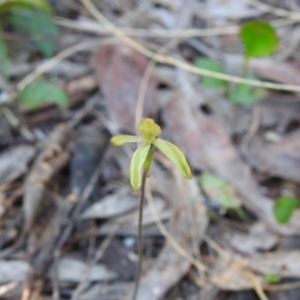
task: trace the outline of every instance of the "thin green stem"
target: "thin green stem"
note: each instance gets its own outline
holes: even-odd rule
[[[148,169],[144,169],[143,172],[142,176],[142,180],[140,194],[139,210],[138,229],[138,267],[135,280],[135,285],[132,300],[136,300],[138,290],[141,276],[142,266],[143,254],[142,235],[142,231],[143,213],[143,209],[145,197],[145,187],[148,171]]]
[[[248,76],[249,62],[249,58],[245,56],[243,61],[242,70],[242,77],[247,78]],[[235,125],[237,117],[237,113],[239,106],[238,102],[233,105],[233,114],[232,123],[231,125],[233,132],[235,128]],[[236,89],[237,85],[237,83],[235,86]]]

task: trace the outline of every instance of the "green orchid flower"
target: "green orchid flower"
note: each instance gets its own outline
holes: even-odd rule
[[[118,146],[122,145],[126,143],[137,143],[140,145],[134,153],[131,161],[130,170],[130,181],[133,188],[136,192],[141,186],[142,177],[141,175],[143,171],[148,172],[150,168],[152,161],[154,147],[156,147],[163,153],[172,161],[173,161],[182,175],[187,178],[191,178],[191,171],[189,166],[184,155],[178,147],[171,143],[167,141],[157,138],[161,134],[161,130],[160,126],[155,123],[153,119],[147,118],[143,118],[139,126],[139,129],[143,136],[120,135],[112,137],[111,142],[113,145]]]

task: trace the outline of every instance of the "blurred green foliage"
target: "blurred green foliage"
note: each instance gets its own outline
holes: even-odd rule
[[[9,79],[9,59],[7,45],[5,41],[2,26],[11,25],[15,28],[16,31],[28,37],[35,45],[44,57],[48,58],[52,57],[56,49],[55,39],[59,33],[58,29],[53,20],[51,13],[52,9],[46,0],[0,0],[0,14],[4,14],[6,18],[2,18],[0,24],[0,70],[8,81]],[[35,108],[43,103],[48,102],[55,103],[63,108],[67,107],[69,102],[67,94],[58,86],[46,81],[38,81],[25,88],[18,96],[18,100],[29,108]]]
[[[42,10],[19,9],[12,12],[8,20],[16,29],[18,31],[28,35],[32,39],[34,43],[42,54],[47,58],[51,57],[56,49],[56,45],[54,39],[58,34],[59,32],[57,27],[54,23],[51,15],[48,11]]]
[[[277,284],[279,283],[281,279],[278,275],[273,274],[269,274],[265,276],[265,279],[267,283],[272,284]]]
[[[200,68],[221,73],[225,73],[223,68],[222,65],[215,61],[208,58],[199,58],[195,61],[195,65]],[[224,80],[219,79],[207,76],[202,76],[201,78],[201,82],[203,86],[210,88],[226,87],[228,83]]]
[[[273,54],[276,50],[279,42],[277,34],[275,30],[269,23],[261,21],[251,21],[244,23],[240,30],[240,37],[244,46],[245,50],[245,54],[246,58],[260,57],[265,56],[269,56]]]
[[[29,108],[33,109],[39,106],[44,103],[54,103],[58,105],[63,108],[67,107],[69,103],[69,100],[67,95],[63,89],[56,85],[46,81],[37,81],[30,85],[21,92],[18,97],[19,101]]]
[[[285,196],[278,199],[277,199],[276,203],[274,206],[273,211],[276,218],[279,223],[283,224],[288,222],[292,216],[292,215],[294,211],[298,206],[299,205],[299,201],[296,198],[292,197]]]
[[[243,66],[243,76],[250,79],[257,79],[252,76],[247,76],[249,59],[255,57],[268,56],[274,53],[278,46],[279,40],[275,29],[268,23],[260,21],[249,21],[241,26],[239,34],[245,49],[245,54]],[[210,88],[223,88],[227,98],[234,103],[247,105],[252,104],[263,99],[266,93],[264,89],[240,83],[230,87],[228,82],[208,76],[201,76],[201,82],[203,86]],[[203,69],[225,74],[224,68],[220,63],[208,58],[198,58],[195,62],[196,66]]]

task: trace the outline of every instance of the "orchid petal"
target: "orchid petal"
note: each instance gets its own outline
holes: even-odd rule
[[[178,147],[171,143],[167,141],[161,139],[157,139],[154,141],[154,145],[163,153],[173,162],[174,162],[180,172],[183,176],[187,178],[191,178],[191,171],[189,166],[184,155]]]
[[[136,151],[134,153],[131,160],[130,171],[130,182],[134,190],[137,191],[141,187],[142,175],[143,166],[148,154],[150,148],[150,144],[146,146],[142,146],[138,147]]]
[[[125,143],[139,143],[143,141],[143,138],[141,137],[129,135],[116,135],[118,136],[113,136],[111,139],[111,143],[116,146],[119,146],[124,144]]]

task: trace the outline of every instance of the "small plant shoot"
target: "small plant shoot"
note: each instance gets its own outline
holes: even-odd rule
[[[222,65],[215,61],[207,58],[199,58],[195,61],[195,65],[200,68],[204,69],[221,73],[225,73],[223,68]],[[227,81],[211,77],[206,76],[202,76],[201,78],[201,82],[203,86],[210,88],[226,87],[229,83]]]
[[[269,56],[273,54],[277,49],[279,40],[276,32],[274,28],[269,24],[265,22],[256,20],[247,22],[242,26],[241,26],[239,35],[244,46],[245,50],[242,72],[243,77],[252,78],[248,76],[248,66],[250,58],[258,57]],[[237,84],[233,90],[228,94],[228,98],[233,102],[239,104],[252,104],[264,98],[265,94],[264,90],[259,88],[254,87],[244,84]]]
[[[266,93],[264,89],[256,87],[255,87],[245,84],[240,83],[235,85],[234,89],[228,93],[228,99],[235,103],[240,104],[246,105],[253,104],[261,100],[265,97]],[[250,77],[248,76],[249,79],[255,79],[254,77]]]
[[[267,274],[265,277],[266,282],[270,284],[276,284],[280,283],[281,279],[278,275],[274,274]]]
[[[214,175],[207,173],[203,173],[200,177],[200,183],[204,191],[213,201],[217,201],[220,205],[226,209],[235,209],[240,207],[241,205],[240,201],[233,188],[230,184],[218,177]]]
[[[279,41],[276,31],[271,25],[266,22],[256,20],[258,21],[250,21],[245,23],[240,29],[239,35],[244,46],[245,52],[242,69],[242,76],[247,78],[256,79],[251,76],[248,76],[248,65],[251,58],[257,57],[270,56],[276,51]],[[201,81],[202,85],[209,88],[217,88],[222,87],[226,89],[225,92],[229,100],[237,104],[252,104],[263,99],[265,96],[265,90],[245,84],[236,84],[233,89],[229,90],[228,82],[207,76],[202,76]],[[223,67],[219,63],[207,58],[199,58],[195,61],[195,65],[200,68],[225,74]]]
[[[157,138],[161,133],[161,127],[155,123],[153,119],[149,118],[143,118],[139,126],[139,129],[143,136],[121,135],[112,137],[111,143],[116,146],[120,146],[126,143],[136,143],[139,145],[132,157],[130,167],[130,180],[132,188],[136,191],[140,189],[139,215],[138,226],[138,252],[139,260],[134,289],[132,296],[132,300],[136,299],[141,275],[142,261],[142,231],[143,209],[145,194],[145,189],[146,179],[152,163],[154,147],[156,147],[168,157],[177,167],[180,173],[187,178],[191,178],[192,174],[189,166],[184,155],[178,147],[167,141]]]
[[[287,196],[279,198],[274,206],[273,211],[277,221],[282,224],[287,223],[290,219],[291,218],[294,211],[298,206],[299,205],[299,201],[296,198],[292,197],[288,197]]]
[[[25,88],[18,96],[19,101],[29,108],[32,109],[39,107],[42,103],[54,103],[58,105],[63,108],[65,108],[69,105],[69,101],[68,97],[66,93],[63,89],[56,85],[46,81],[38,81]]]
[[[205,193],[210,199],[212,201],[216,203],[222,207],[225,211],[230,210],[234,210],[240,218],[246,222],[249,221],[245,213],[242,208],[240,199],[235,190],[231,184],[216,176],[212,174],[207,173],[203,173],[200,177],[200,184],[202,188]]]
[[[265,22],[259,21],[251,21],[246,23],[241,27],[240,32],[240,37],[242,41],[245,48],[245,56],[247,59],[255,57],[259,57],[268,56],[272,55],[276,50],[278,46],[278,37],[276,32],[273,27],[269,24]]]

